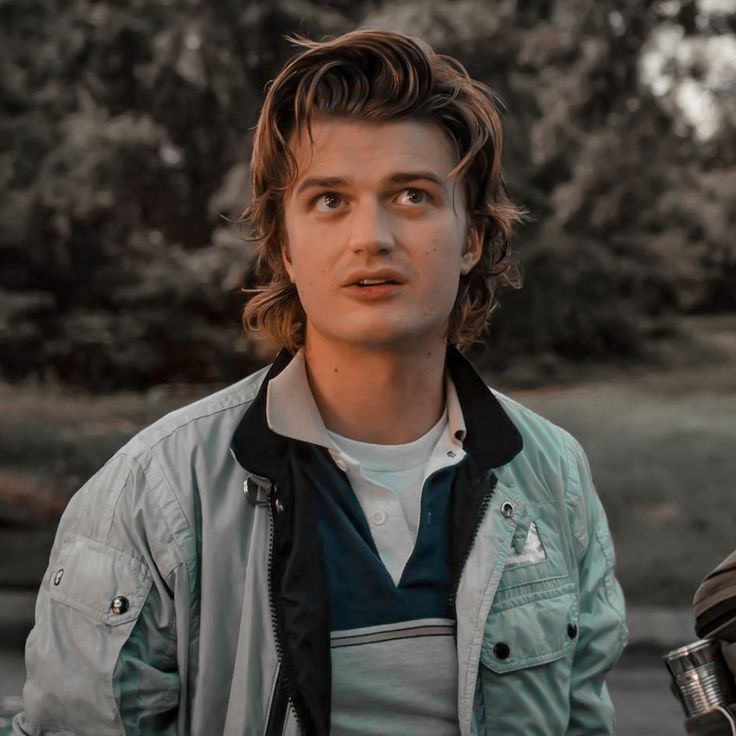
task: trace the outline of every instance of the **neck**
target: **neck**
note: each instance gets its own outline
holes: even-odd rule
[[[443,339],[436,340],[432,344],[405,348],[400,351],[365,349],[353,346],[336,346],[308,339],[305,348],[305,359],[309,384],[325,425],[331,431],[354,440],[378,444],[404,444],[420,438],[438,422],[445,408],[444,376],[446,343]]]

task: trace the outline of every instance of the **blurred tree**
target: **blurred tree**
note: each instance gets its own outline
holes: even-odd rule
[[[252,246],[240,241],[222,216],[234,216],[246,204],[249,131],[257,117],[264,86],[292,51],[284,36],[298,32],[318,39],[367,24],[411,32],[466,63],[471,73],[489,83],[505,103],[507,181],[513,197],[529,209],[533,219],[518,231],[518,248],[528,278],[525,290],[508,294],[490,329],[491,363],[500,369],[518,354],[636,359],[672,313],[736,309],[736,247],[732,236],[736,217],[736,95],[736,12],[719,2],[667,0],[607,3],[548,0],[537,3],[419,0],[402,3],[286,0],[229,0],[208,4],[194,0],[6,0],[0,4],[0,202],[0,370],[6,378],[53,377],[95,388],[141,387],[169,380],[225,381],[242,375],[259,354],[253,341],[239,336],[240,285],[251,282]]]

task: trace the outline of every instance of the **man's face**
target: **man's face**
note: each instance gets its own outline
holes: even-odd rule
[[[432,342],[444,336],[461,274],[466,274],[480,259],[480,245],[474,231],[470,233],[461,184],[447,178],[455,163],[453,147],[443,130],[432,123],[413,121],[379,123],[325,116],[312,122],[313,143],[305,133],[293,135],[290,144],[299,170],[286,195],[284,204],[287,245],[282,254],[287,271],[295,284],[307,317],[306,341],[394,349]],[[389,281],[380,285],[358,285],[361,279]]]

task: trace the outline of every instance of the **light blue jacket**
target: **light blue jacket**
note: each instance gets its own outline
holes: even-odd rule
[[[243,735],[319,733],[298,716],[294,694],[282,697],[284,659],[269,591],[274,514],[280,512],[274,486],[253,467],[242,467],[234,439],[263,403],[268,367],[232,386],[161,419],[131,440],[73,497],[61,521],[37,601],[35,625],[27,641],[24,710],[14,721],[15,734],[97,736],[118,734]],[[505,463],[496,465],[458,579],[456,592],[459,732],[462,736],[602,735],[614,733],[614,713],[604,680],[627,641],[623,595],[614,573],[614,552],[605,513],[594,488],[585,454],[572,435],[498,392],[487,388],[458,353],[454,378],[464,413],[477,414],[485,405],[520,443]],[[498,436],[483,437],[476,427],[475,440],[497,448],[506,440]],[[470,439],[475,419],[466,416]],[[283,699],[281,718],[273,716]]]

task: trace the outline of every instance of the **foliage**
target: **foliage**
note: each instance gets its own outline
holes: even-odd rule
[[[465,62],[473,75],[489,83],[506,103],[506,176],[512,196],[529,210],[532,219],[518,231],[517,246],[528,279],[525,290],[508,295],[489,332],[499,366],[510,356],[543,350],[572,358],[639,356],[657,322],[677,313],[736,309],[736,253],[732,238],[736,217],[736,114],[724,55],[735,43],[735,16],[690,2],[599,3],[552,0],[538,3],[414,0],[405,3],[232,0],[208,4],[190,0],[4,0],[0,5],[3,33],[0,56],[0,106],[0,371],[7,378],[52,378],[96,388],[141,387],[170,380],[221,381],[238,378],[259,355],[256,343],[239,335],[240,286],[252,283],[252,250],[221,217],[236,215],[246,202],[249,131],[256,119],[263,87],[291,52],[284,35],[297,32],[320,38],[365,24],[410,31]]]

